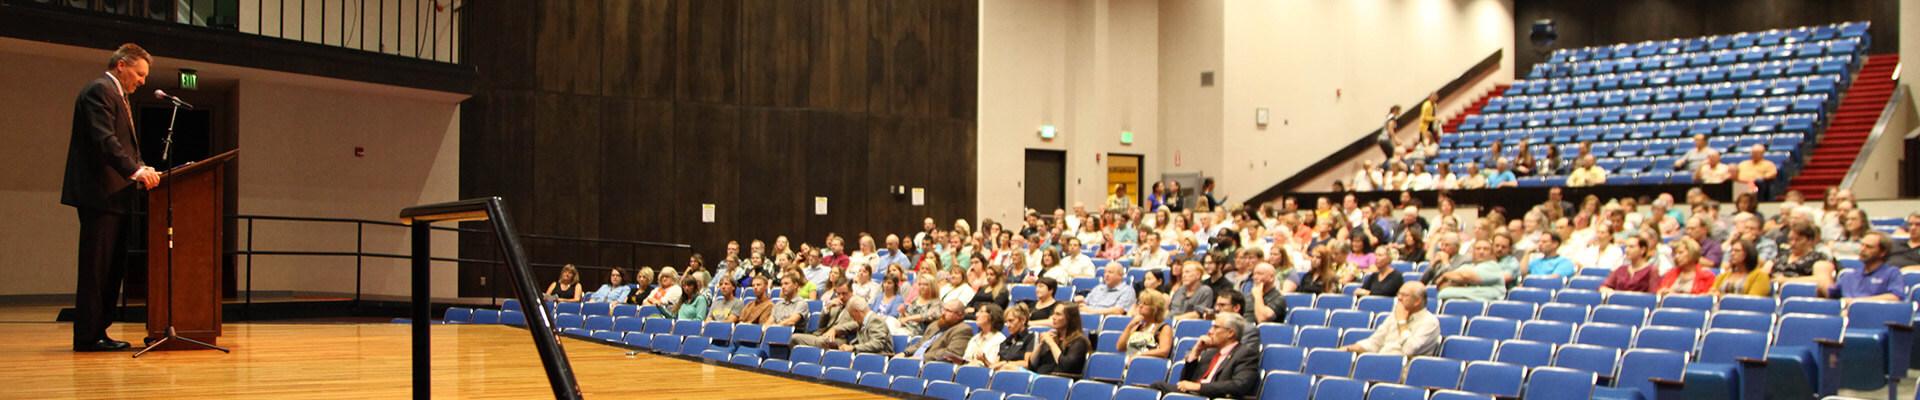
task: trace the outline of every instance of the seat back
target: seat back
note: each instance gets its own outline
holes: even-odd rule
[[[1684,308],[1663,308],[1654,310],[1648,321],[1650,325],[1679,327],[1693,329],[1704,329],[1707,324],[1708,315],[1706,311]]]
[[[1459,383],[1464,367],[1462,362],[1454,359],[1426,356],[1414,357],[1408,364],[1405,381],[1406,385],[1436,389],[1455,389],[1459,387]]]
[[[1652,348],[1663,349],[1683,353],[1692,353],[1697,345],[1699,332],[1693,329],[1664,326],[1649,326],[1639,330],[1633,348]]]
[[[1541,367],[1533,369],[1528,378],[1523,395],[1528,397],[1542,399],[1586,399],[1591,397],[1597,381],[1597,375],[1591,372],[1559,367]]]
[[[1653,398],[1655,393],[1655,384],[1649,379],[1656,378],[1678,381],[1683,378],[1687,358],[1686,354],[1660,349],[1641,348],[1627,351],[1621,358],[1618,380],[1615,387],[1636,389],[1645,398]]]
[[[1029,393],[1031,384],[1034,374],[1026,371],[998,371],[993,373],[990,385],[990,389],[1004,393],[1013,394],[1025,394]]]
[[[1710,329],[1706,334],[1702,342],[1699,354],[1699,362],[1736,364],[1741,358],[1760,360],[1766,359],[1769,339],[1765,333],[1752,331],[1733,329]]]
[[[1575,341],[1577,343],[1603,346],[1623,349],[1631,347],[1634,337],[1634,328],[1630,326],[1602,323],[1592,323],[1580,326]]]
[[[1495,362],[1476,361],[1468,364],[1463,378],[1461,389],[1472,392],[1493,395],[1497,397],[1519,397],[1526,369],[1518,365]]]
[[[1519,323],[1515,320],[1495,317],[1476,317],[1469,321],[1466,332],[1470,336],[1496,340],[1505,340],[1512,339],[1517,336]]]
[[[1331,348],[1317,348],[1308,352],[1304,372],[1318,376],[1337,376],[1344,377],[1351,376],[1355,354],[1344,350]]]
[[[1341,377],[1323,377],[1314,385],[1313,400],[1361,400],[1365,397],[1366,383],[1355,380]]]
[[[855,355],[852,365],[853,370],[863,373],[875,372],[873,373],[884,373],[887,367],[888,361],[886,357],[879,354],[863,354]]]
[[[1558,345],[1571,343],[1573,338],[1574,325],[1566,322],[1539,320],[1533,320],[1522,323],[1519,339],[1549,343]]]
[[[1719,311],[1745,311],[1766,314],[1773,314],[1777,311],[1778,305],[1777,300],[1771,297],[1744,295],[1726,295],[1720,298]]]
[[[886,374],[891,376],[902,377],[918,377],[921,373],[921,364],[920,360],[909,358],[902,357],[889,360],[886,369]]]
[[[1634,326],[1639,326],[1645,323],[1647,308],[1623,305],[1609,304],[1595,307],[1589,317],[1590,322]]]
[[[1387,383],[1383,383],[1374,385],[1368,389],[1367,400],[1426,400],[1427,394],[1425,389],[1403,385]]]
[[[1445,338],[1442,344],[1441,355],[1447,358],[1466,361],[1483,361],[1492,360],[1495,350],[1495,341],[1491,339],[1467,336],[1454,336]]]
[[[1124,374],[1125,356],[1118,353],[1094,353],[1087,358],[1084,373],[1084,377],[1088,379],[1116,382],[1121,381]]]
[[[1066,400],[1072,380],[1062,377],[1047,375],[1034,376],[1030,384],[1030,394],[1041,399],[1054,400]]]
[[[989,387],[991,382],[992,371],[984,367],[967,365],[969,366],[961,366],[956,369],[953,381],[959,383],[972,389],[985,389]]]
[[[1553,366],[1592,372],[1601,377],[1611,377],[1615,376],[1620,357],[1620,350],[1617,348],[1583,344],[1572,344],[1559,347]]]
[[[1293,371],[1270,371],[1263,376],[1259,398],[1263,400],[1308,400],[1313,389],[1314,384],[1312,376]]]
[[[1266,372],[1279,371],[1290,371],[1297,372],[1301,370],[1305,355],[1303,350],[1297,347],[1289,345],[1266,345],[1261,352],[1261,362],[1262,370]]]
[[[1170,364],[1169,360],[1152,357],[1135,357],[1132,361],[1128,362],[1123,383],[1127,385],[1147,386],[1155,383],[1168,381],[1168,372]]]
[[[1485,316],[1502,318],[1517,321],[1525,321],[1534,319],[1537,310],[1535,304],[1526,302],[1509,300],[1502,300],[1489,303],[1485,311]]]
[[[1113,385],[1101,382],[1082,380],[1072,384],[1069,397],[1074,400],[1111,400],[1115,389]]]
[[[1508,340],[1500,343],[1499,349],[1496,360],[1503,363],[1516,364],[1531,368],[1551,365],[1555,345],[1549,343],[1521,340]]]
[[[1392,383],[1400,381],[1404,371],[1406,359],[1400,355],[1388,354],[1361,354],[1356,358],[1352,376],[1356,379],[1371,382],[1387,382]]]

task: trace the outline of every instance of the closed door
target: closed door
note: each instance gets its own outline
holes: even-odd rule
[[[1056,209],[1064,208],[1066,152],[1056,150],[1042,150],[1028,149],[1026,153],[1024,188],[1025,192],[1024,203],[1026,207],[1047,214]]]

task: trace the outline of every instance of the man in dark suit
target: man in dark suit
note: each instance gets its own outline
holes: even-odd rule
[[[81,228],[78,248],[75,321],[73,327],[73,347],[75,351],[111,351],[129,348],[128,343],[111,339],[106,334],[124,276],[127,248],[123,238],[127,217],[141,191],[134,188],[150,188],[160,183],[160,173],[142,163],[128,96],[145,83],[152,58],[145,50],[134,44],[124,44],[113,53],[106,72],[85,87],[76,101],[61,199],[61,203],[76,208]]]
[[[1260,380],[1260,350],[1257,343],[1241,343],[1242,332],[1251,328],[1240,314],[1222,312],[1216,315],[1211,329],[1188,354],[1184,361],[1187,366],[1177,383],[1160,382],[1152,385],[1160,391],[1189,393],[1209,398],[1229,397],[1235,398],[1253,395]]]

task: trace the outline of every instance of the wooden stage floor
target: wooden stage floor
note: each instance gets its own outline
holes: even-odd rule
[[[0,391],[0,398],[191,398],[195,399],[250,398],[388,399],[411,396],[409,326],[400,324],[317,324],[255,323],[228,324],[221,343],[235,348],[231,355],[215,351],[157,352],[132,360],[132,352],[74,353],[70,351],[71,324],[40,322],[0,322],[0,380],[11,386]],[[583,392],[588,398],[715,399],[885,398],[871,393],[644,353],[629,357],[625,349],[571,339],[562,339]],[[530,337],[521,329],[487,325],[440,325],[433,327],[433,392],[435,398],[550,398],[551,392]],[[113,337],[140,345],[140,324],[115,324]]]

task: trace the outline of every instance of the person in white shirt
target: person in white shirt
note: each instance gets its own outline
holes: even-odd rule
[[[1415,161],[1412,171],[1410,171],[1407,181],[1407,190],[1421,191],[1430,190],[1434,190],[1437,183],[1435,175],[1427,171],[1425,161]]]
[[[980,331],[970,339],[963,353],[962,358],[967,365],[984,366],[1000,362],[1000,347],[1007,337],[1002,332],[1005,320],[1002,308],[996,304],[984,304],[976,309],[975,314],[976,322]]]
[[[1453,172],[1449,162],[1439,162],[1437,166],[1435,189],[1438,190],[1454,190],[1459,188],[1459,178]]]
[[[857,272],[858,277],[849,279],[852,284],[853,296],[860,297],[871,299],[885,299],[879,283],[875,281],[872,277],[874,270],[872,264],[857,264],[848,270]]]
[[[1375,190],[1376,173],[1374,173],[1375,165],[1375,160],[1368,159],[1362,161],[1360,168],[1355,171],[1352,180],[1351,187],[1354,191],[1361,192],[1367,192]]]
[[[1139,245],[1131,257],[1135,268],[1145,268],[1150,269],[1167,268],[1171,256],[1161,247],[1158,233],[1152,232],[1146,232],[1142,237]]]
[[[1343,347],[1347,351],[1356,353],[1387,354],[1410,356],[1437,355],[1441,333],[1437,317],[1427,310],[1425,285],[1419,282],[1406,282],[1397,293],[1397,306],[1381,326],[1367,338],[1355,344]]]
[[[877,266],[878,257],[876,243],[874,239],[871,235],[864,233],[860,233],[858,240],[858,249],[848,256],[848,266],[847,270],[850,278],[861,278],[854,275],[857,266],[865,265],[871,267]]]
[[[1070,278],[1062,282],[1072,282],[1071,278],[1090,277],[1095,276],[1095,269],[1091,259],[1082,252],[1081,242],[1076,238],[1068,238],[1066,247],[1064,250],[1059,269]]]

